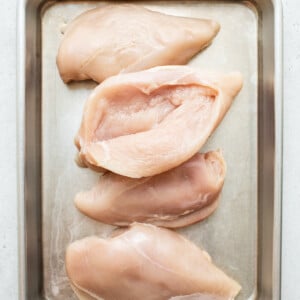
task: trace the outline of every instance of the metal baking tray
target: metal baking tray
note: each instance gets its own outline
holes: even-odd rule
[[[281,209],[281,176],[282,56],[282,14],[280,1],[273,0],[225,1],[180,1],[170,0],[137,2],[152,9],[176,15],[212,18],[220,21],[222,28],[212,45],[191,61],[190,65],[199,68],[212,68],[225,71],[238,69],[243,73],[245,81],[244,87],[224,120],[202,150],[222,148],[228,166],[227,176],[219,209],[207,220],[179,231],[209,252],[216,264],[241,283],[243,290],[236,300],[249,299],[280,299]],[[106,3],[99,1],[62,1],[20,0],[18,7],[18,115],[19,177],[19,299],[75,299],[67,280],[64,268],[64,253],[66,245],[73,240],[92,234],[106,236],[114,227],[94,222],[83,216],[74,208],[73,199],[76,192],[91,187],[98,178],[98,174],[77,167],[73,159],[76,151],[72,140],[79,126],[84,101],[96,83],[84,82],[65,85],[60,79],[55,63],[56,52],[66,24],[75,16],[85,10]]]

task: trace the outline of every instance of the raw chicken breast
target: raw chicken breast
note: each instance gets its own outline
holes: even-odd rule
[[[219,195],[221,191],[224,181],[226,169],[225,162],[220,152],[215,151],[204,154],[198,153],[185,163],[176,168],[156,176],[139,179],[134,179],[122,176],[112,173],[107,173],[101,177],[99,182],[92,190],[78,194],[75,199],[76,205],[81,212],[92,218],[105,223],[122,226],[127,225],[135,221],[151,223],[160,226],[173,228],[186,226],[202,220],[206,218],[217,208]]]
[[[185,66],[163,66],[135,73],[123,74],[109,78],[97,87],[86,102],[82,123],[75,142],[79,150],[79,157],[80,163],[95,168],[101,167],[124,176],[135,178],[148,177],[164,172],[181,164],[197,153],[220,122],[229,108],[234,98],[242,87],[242,76],[237,72],[225,74],[201,72]]]
[[[128,230],[122,231],[117,235],[106,240],[95,237],[90,237],[75,242],[68,247],[66,254],[66,270],[73,288],[79,299],[131,300],[142,300],[190,299],[181,297],[189,295],[192,299],[205,300],[233,300],[240,290],[239,284],[230,278],[213,264],[209,255],[179,234],[173,231],[156,227],[152,225],[135,223]]]
[[[179,17],[171,16],[149,10],[137,5],[127,4],[111,5],[90,10],[75,18],[68,26],[58,52],[57,59],[57,65],[61,76],[64,81],[93,79],[98,82],[121,72],[129,72],[143,70],[155,66],[173,64],[184,64],[193,56],[209,44],[218,32],[220,27],[218,23],[211,20]]]

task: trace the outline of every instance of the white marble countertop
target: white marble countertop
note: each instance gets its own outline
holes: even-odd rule
[[[299,186],[300,178],[300,139],[299,135],[300,127],[300,102],[299,98],[300,90],[300,0],[282,0],[284,19],[284,95],[283,103],[284,111],[283,184],[282,240],[282,300],[300,300],[300,290],[298,286],[300,279],[300,220],[299,216],[300,208],[300,190]],[[0,167],[0,173],[2,178],[0,194],[0,300],[16,300],[18,295],[17,286],[18,277],[17,260],[17,196],[16,135],[16,20],[17,0],[1,1],[1,9],[0,13],[2,38],[0,40],[0,83],[1,106],[0,113],[0,128],[2,139],[0,148],[2,160]]]

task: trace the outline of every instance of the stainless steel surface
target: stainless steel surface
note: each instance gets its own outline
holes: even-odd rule
[[[281,9],[279,1],[223,1],[215,2],[202,0],[182,3],[173,1],[163,2],[142,2],[146,6],[173,14],[201,17],[211,17],[221,22],[222,29],[213,44],[191,62],[192,66],[227,70],[238,69],[245,75],[245,86],[221,125],[206,145],[205,149],[222,148],[228,165],[228,173],[219,210],[204,223],[195,225],[180,231],[209,252],[217,264],[242,284],[243,290],[238,299],[280,299],[280,211],[281,189]],[[82,216],[75,210],[72,201],[76,192],[92,185],[98,176],[90,171],[77,168],[73,161],[75,150],[72,139],[79,125],[83,103],[94,83],[77,83],[66,87],[59,78],[55,64],[57,47],[66,23],[78,13],[102,2],[30,1],[19,2],[19,64],[19,101],[20,183],[20,246],[20,283],[20,299],[73,299],[64,272],[64,251],[66,243],[83,236],[93,234],[106,235],[113,227],[98,224]]]

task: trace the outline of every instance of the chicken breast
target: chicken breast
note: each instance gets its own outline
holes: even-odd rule
[[[75,204],[80,211],[93,219],[109,224],[122,226],[131,224],[133,221],[151,223],[160,226],[172,228],[183,227],[202,220],[206,218],[217,208],[219,195],[223,185],[225,176],[226,168],[224,159],[219,151],[215,151],[204,154],[198,153],[186,162],[174,169],[155,176],[139,179],[134,179],[118,175],[110,172],[101,177],[99,183],[91,190],[87,192],[82,192],[77,195],[75,199]]]
[[[81,125],[75,142],[79,150],[79,159],[81,163],[94,168],[101,167],[121,175],[134,178],[147,177],[167,171],[183,163],[197,153],[220,122],[229,108],[234,98],[242,87],[242,76],[237,72],[225,74],[201,72],[185,66],[165,66],[153,68],[145,71],[120,75],[109,78],[101,84],[93,91],[86,104]]]
[[[58,52],[57,59],[57,64],[61,77],[65,82],[90,79],[100,82],[113,75],[141,70],[161,65],[184,64],[193,56],[210,43],[218,32],[220,27],[218,23],[211,20],[179,17],[171,16],[149,10],[138,5],[122,4],[95,8],[84,13],[73,20],[68,26]]]
[[[173,231],[156,227],[152,225],[135,223],[127,230],[119,232],[117,235],[106,240],[95,237],[90,237],[75,242],[68,247],[66,254],[66,270],[74,290],[80,299],[130,300],[157,300],[180,299],[217,300],[232,300],[240,292],[240,285],[224,273],[213,264],[209,255],[184,237]]]

